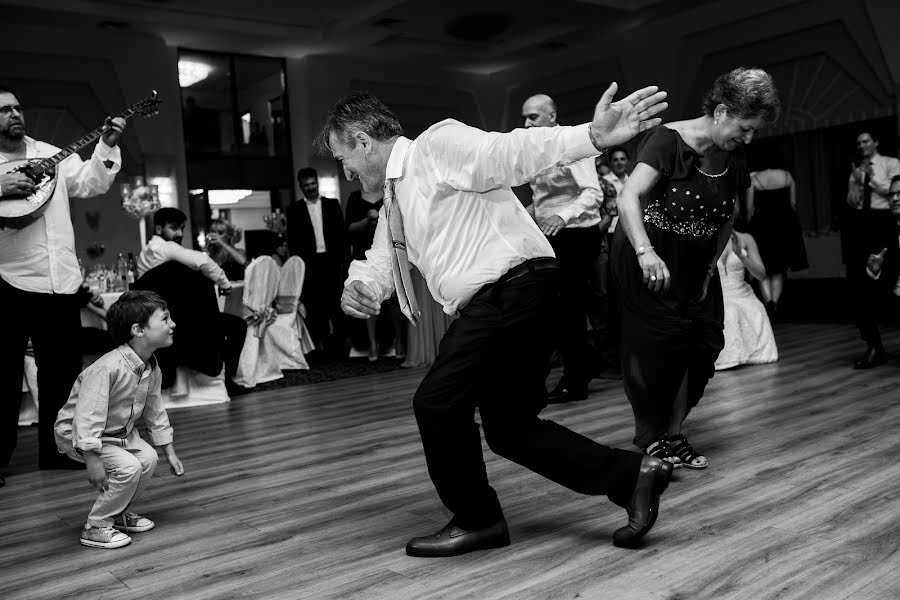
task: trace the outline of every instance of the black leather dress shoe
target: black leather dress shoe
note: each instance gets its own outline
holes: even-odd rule
[[[862,357],[854,363],[854,368],[859,370],[870,369],[883,364],[887,363],[887,353],[882,349],[878,349],[870,347]]]
[[[406,546],[406,552],[409,556],[426,557],[444,557],[460,555],[473,551],[508,546],[510,541],[506,520],[503,518],[487,528],[475,531],[467,531],[457,526],[452,520],[443,528],[434,534],[411,539]]]
[[[667,487],[673,468],[671,463],[644,455],[642,460],[638,477],[630,502],[627,509],[629,520],[627,525],[615,531],[613,538],[613,544],[619,547],[631,548],[636,547],[653,526],[658,516],[659,502],[659,497]]]
[[[562,378],[553,390],[547,394],[547,400],[548,404],[559,404],[574,401],[583,400],[587,398],[588,394],[586,386],[578,388],[578,387],[569,386],[565,378]]]
[[[547,400],[548,404],[559,404],[587,399],[588,395],[586,390],[581,391],[571,390],[564,388],[558,392],[555,390],[547,394]]]

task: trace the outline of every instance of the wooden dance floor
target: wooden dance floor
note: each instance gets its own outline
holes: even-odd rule
[[[429,481],[410,402],[423,370],[404,371],[248,395],[224,405],[173,410],[170,414],[186,476],[175,479],[162,457],[153,484],[135,509],[153,518],[158,526],[117,551],[81,547],[78,535],[94,497],[84,472],[41,472],[29,467],[35,452],[35,429],[22,429],[15,467],[0,495],[0,599],[184,599],[556,599],[900,599],[900,357],[873,371],[853,371],[849,365],[864,347],[849,325],[798,324],[777,327],[780,362],[718,373],[685,428],[691,440],[711,461],[707,471],[679,471],[663,498],[659,520],[640,550],[615,549],[611,533],[626,521],[626,513],[603,498],[584,497],[560,487],[485,450],[488,471],[505,509],[513,542],[510,547],[446,559],[410,558],[403,553],[407,538],[440,528],[448,518]],[[594,380],[589,401],[549,407],[543,414],[608,445],[631,448],[632,418],[619,380]],[[891,333],[885,338],[889,352],[900,356],[900,335]]]

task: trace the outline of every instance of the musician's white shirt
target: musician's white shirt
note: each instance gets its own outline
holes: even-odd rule
[[[118,146],[108,147],[101,138],[97,144],[90,160],[85,162],[76,154],[69,156],[57,166],[57,184],[53,195],[42,215],[22,229],[0,228],[0,277],[13,287],[30,292],[68,294],[75,293],[81,284],[82,279],[75,250],[75,243],[69,203],[69,197],[90,197],[107,192],[121,166],[121,152]],[[54,156],[60,149],[26,136],[26,158],[44,158]],[[110,169],[105,166],[105,160],[114,163]],[[7,162],[1,155],[0,162]]]

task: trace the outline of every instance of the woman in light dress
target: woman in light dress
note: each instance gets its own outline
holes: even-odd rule
[[[715,363],[715,370],[722,370],[745,364],[761,364],[774,362],[779,358],[771,324],[765,307],[756,296],[746,278],[746,273],[760,281],[765,279],[766,273],[756,242],[751,235],[733,230],[731,239],[718,261],[717,266],[721,282],[724,305],[724,329],[725,345]]]

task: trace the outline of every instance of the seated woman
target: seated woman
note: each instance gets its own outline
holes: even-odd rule
[[[724,332],[725,344],[715,363],[715,370],[722,370],[745,364],[763,364],[777,361],[778,354],[771,324],[766,310],[745,278],[747,271],[754,279],[761,280],[767,275],[756,243],[750,234],[732,231],[731,242],[726,247],[717,264],[722,288],[724,307]]]
[[[235,247],[242,237],[242,231],[223,218],[219,218],[212,222],[207,239],[207,251],[210,256],[223,270],[229,281],[240,281],[244,279],[244,270],[248,262],[245,252]]]

